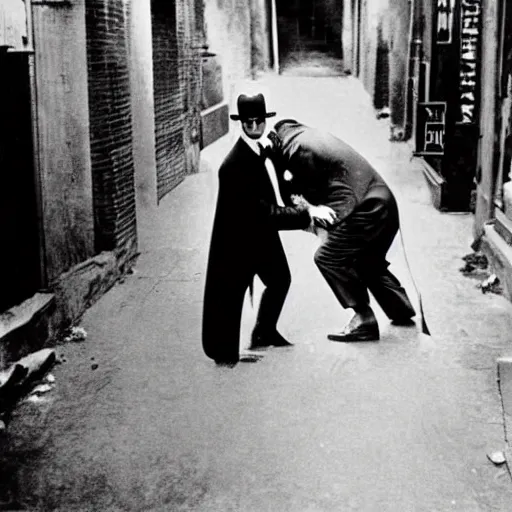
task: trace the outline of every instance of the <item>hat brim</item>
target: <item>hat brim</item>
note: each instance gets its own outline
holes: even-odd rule
[[[242,119],[239,115],[235,114],[231,114],[229,117],[233,120],[237,121]],[[268,118],[276,116],[276,112],[268,112],[265,114],[265,118]]]

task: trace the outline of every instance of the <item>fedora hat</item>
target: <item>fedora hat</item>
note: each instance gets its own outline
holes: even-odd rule
[[[255,118],[267,118],[275,116],[277,112],[267,112],[266,110],[265,97],[260,93],[253,96],[249,96],[244,94],[239,95],[237,102],[238,114],[231,114],[230,117],[233,120],[241,120]]]

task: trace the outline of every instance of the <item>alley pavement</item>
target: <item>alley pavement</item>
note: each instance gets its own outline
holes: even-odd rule
[[[512,484],[506,466],[494,466],[486,455],[505,446],[502,408],[496,380],[496,358],[512,354],[512,305],[499,295],[482,293],[475,278],[463,276],[459,270],[472,242],[472,215],[439,213],[433,206],[420,168],[406,143],[390,143],[388,120],[376,120],[368,95],[354,77],[266,76],[259,81],[273,95],[268,109],[329,131],[349,142],[372,162],[394,190],[399,203],[407,258],[421,294],[432,337],[421,334],[419,327],[394,327],[378,309],[382,340],[376,343],[346,344],[329,342],[325,334],[341,329],[351,314],[342,310],[312,262],[318,239],[305,232],[286,232],[282,236],[292,272],[292,285],[280,322],[280,331],[295,343],[293,348],[268,349],[260,362],[222,369],[204,356],[201,346],[201,317],[205,270],[217,188],[216,170],[234,138],[229,135],[202,151],[202,172],[189,177],[161,201],[149,248],[140,255],[133,273],[113,288],[85,314],[81,325],[89,333],[85,341],[57,346],[57,355],[65,361],[54,369],[55,388],[42,399],[18,407],[10,426],[4,481],[9,481],[10,497],[30,510],[97,511],[334,512],[464,512],[512,510]],[[398,238],[389,253],[393,269],[416,301],[402,246]],[[243,314],[242,345],[247,346],[255,312],[247,299]],[[262,287],[256,282],[256,303]]]

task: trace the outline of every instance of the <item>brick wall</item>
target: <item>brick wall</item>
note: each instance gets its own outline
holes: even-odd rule
[[[177,15],[175,1],[163,0],[152,0],[153,59],[154,89],[156,155],[157,169],[157,191],[159,200],[184,178],[186,170],[185,165],[185,153],[183,132],[184,122],[184,93],[180,78]]]
[[[197,171],[199,166],[200,117],[202,97],[201,92],[201,54],[203,49],[204,41],[202,6],[198,0],[178,0],[177,5],[177,24],[179,60],[179,77],[182,88],[184,117],[183,122],[183,141],[185,156],[185,172],[189,174]]]
[[[132,149],[132,133],[130,91],[126,32],[127,16],[123,0],[89,0],[86,5],[86,17],[91,149],[91,157],[93,184],[95,228],[95,247],[97,252],[108,250],[126,250],[134,245],[136,238],[136,222],[134,172]]]
[[[202,10],[198,0],[152,0],[153,59],[157,180],[157,192],[159,201],[189,174],[197,171],[199,163],[199,147],[201,87],[201,64],[200,57],[203,43]]]

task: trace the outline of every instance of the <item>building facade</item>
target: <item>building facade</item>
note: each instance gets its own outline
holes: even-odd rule
[[[0,268],[0,368],[9,360],[41,345],[78,320],[84,311],[132,267],[139,252],[147,249],[151,227],[158,213],[158,205],[186,176],[199,170],[200,149],[228,130],[226,99],[231,90],[229,83],[270,67],[273,47],[269,44],[272,3],[259,0],[240,2],[209,0],[10,0],[0,3],[0,72],[4,78],[0,87],[0,180],[0,227],[4,237]]]
[[[478,164],[478,144],[480,136],[480,83],[483,75],[480,68],[482,45],[482,1],[477,0],[388,0],[381,2],[370,2],[366,0],[358,0],[345,3],[344,16],[351,18],[351,39],[352,71],[360,78],[373,99],[378,112],[389,106],[391,140],[410,140],[414,153],[424,163],[425,177],[430,187],[434,206],[443,211],[474,211],[476,194],[475,180]]]
[[[493,2],[483,2],[482,9],[483,24],[482,28],[481,91],[481,135],[478,154],[478,171],[476,176],[477,194],[474,228],[475,246],[481,249],[489,258],[492,268],[499,278],[507,297],[512,300],[512,122],[512,5],[504,0]]]

